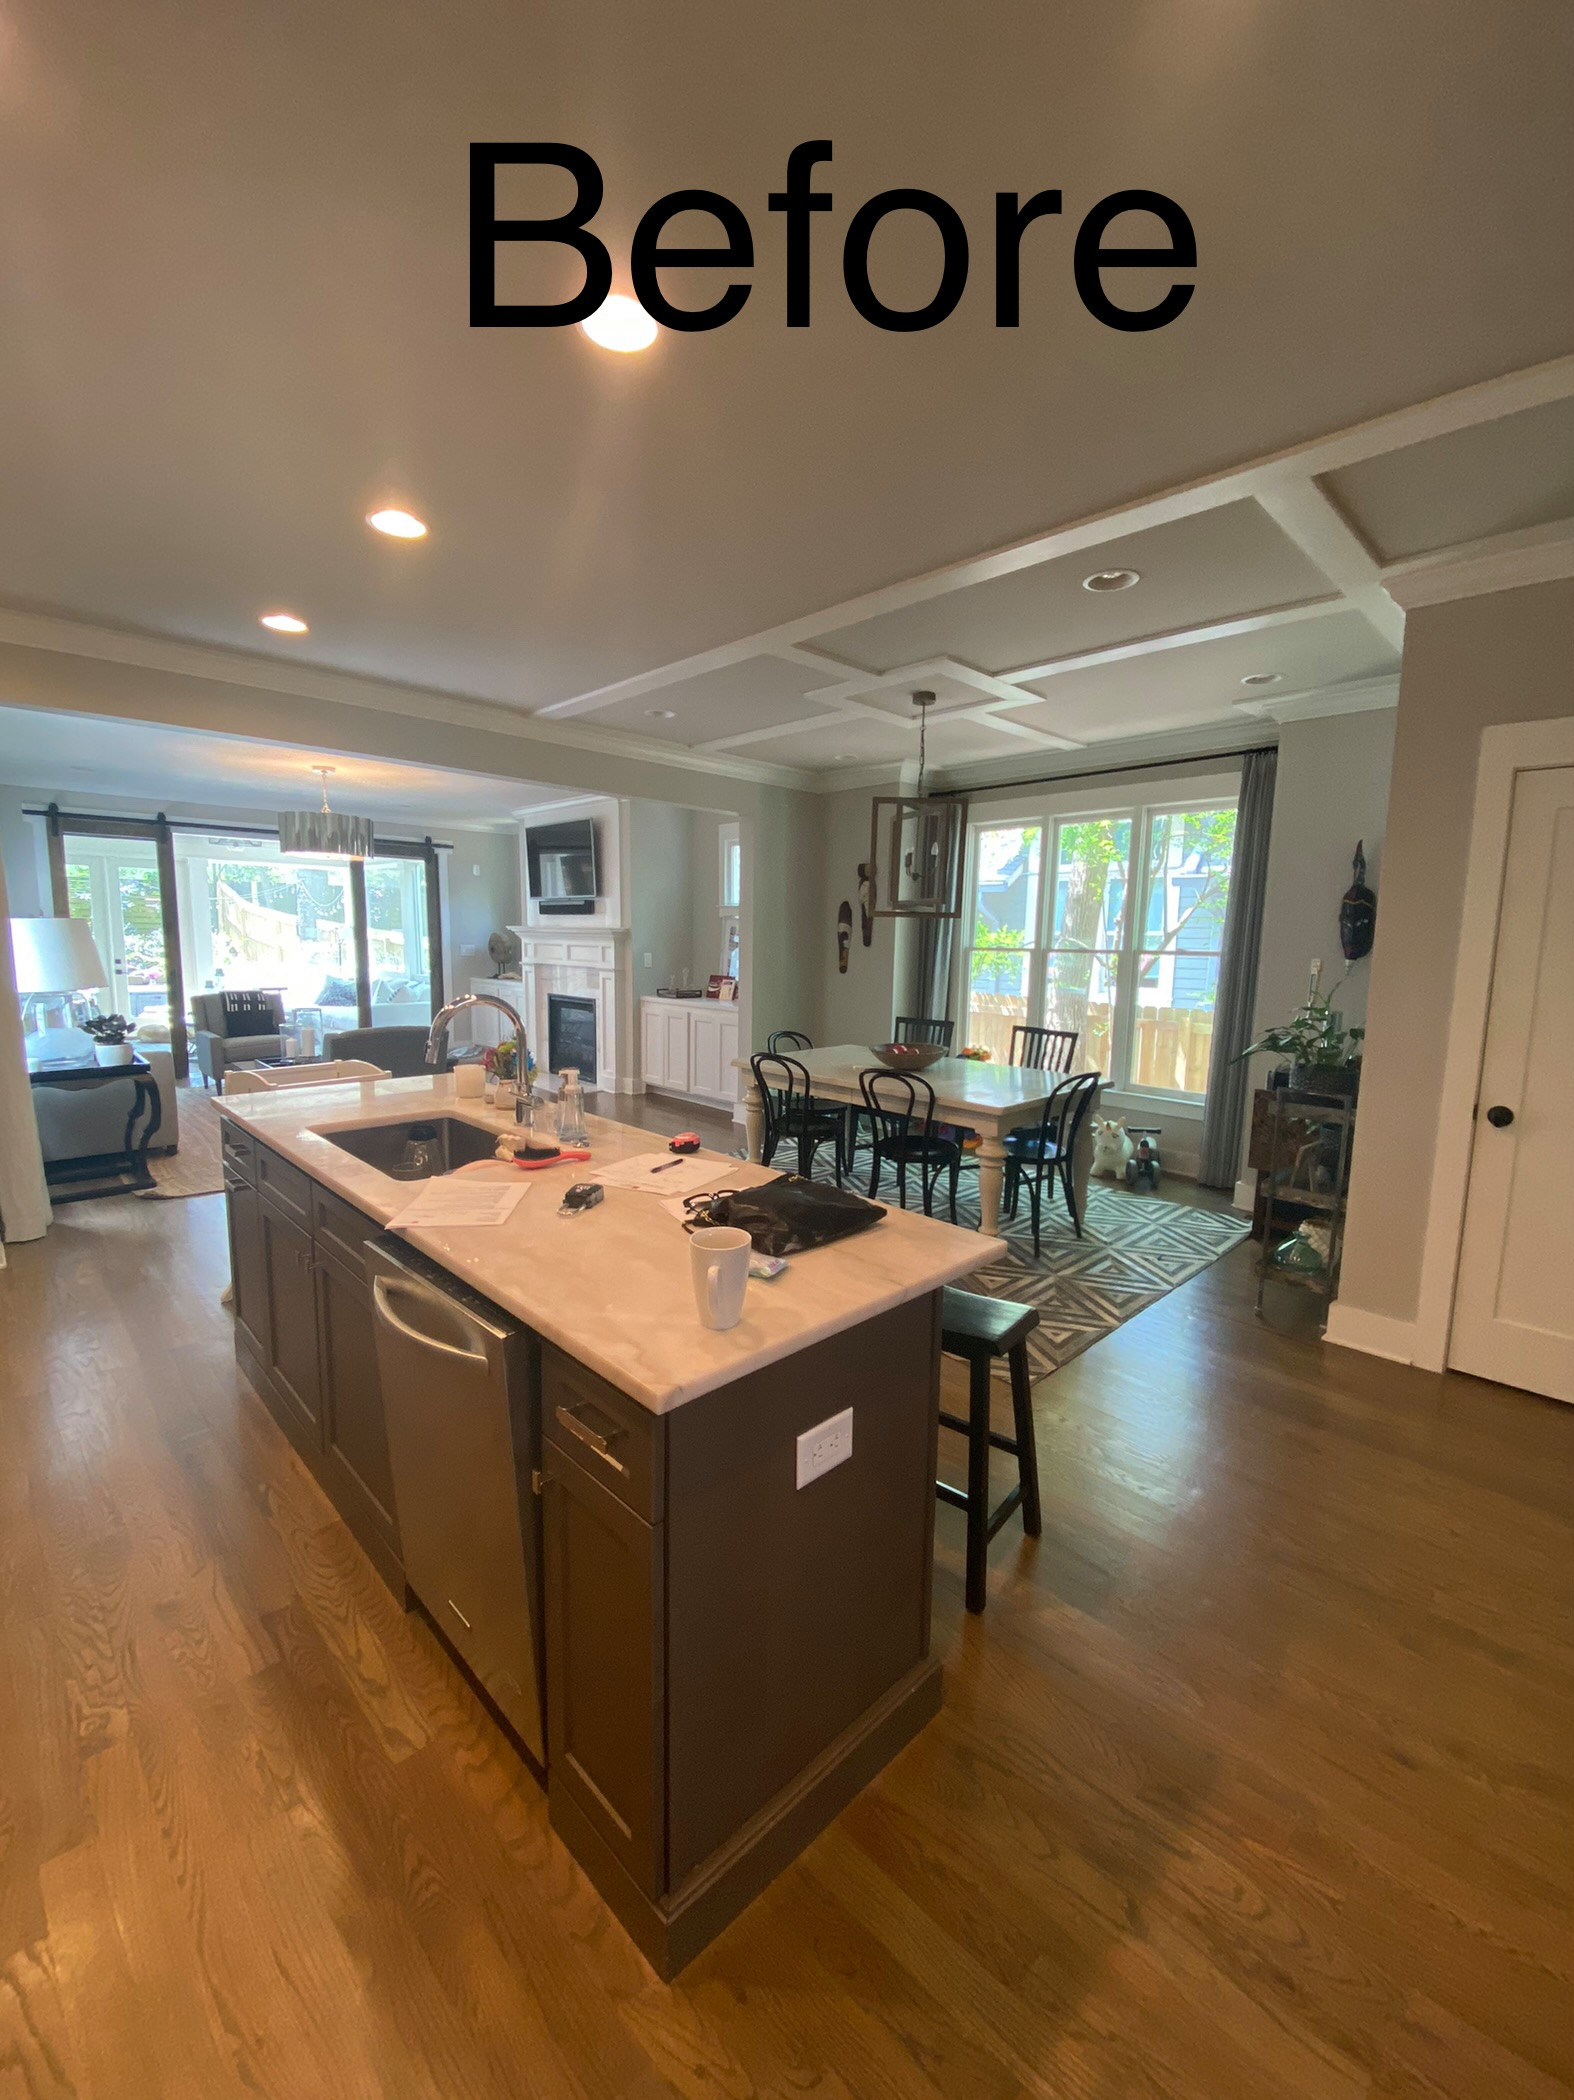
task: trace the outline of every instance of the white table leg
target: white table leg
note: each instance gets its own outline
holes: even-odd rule
[[[745,1100],[745,1118],[747,1154],[750,1161],[758,1163],[761,1158],[763,1135],[763,1116],[757,1090],[751,1088]]]
[[[1002,1138],[986,1132],[981,1135],[979,1158],[979,1186],[981,1229],[985,1234],[994,1235],[998,1228],[1003,1185],[1003,1171],[1006,1154]]]

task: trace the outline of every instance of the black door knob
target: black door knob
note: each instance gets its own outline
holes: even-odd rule
[[[1506,1128],[1514,1122],[1514,1112],[1506,1106],[1496,1105],[1486,1110],[1487,1121],[1495,1128]]]

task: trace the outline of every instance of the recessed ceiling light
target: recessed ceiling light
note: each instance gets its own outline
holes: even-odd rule
[[[280,611],[260,616],[260,624],[273,631],[293,635],[302,635],[309,631],[307,623],[291,613]]]
[[[428,528],[423,521],[403,509],[390,507],[377,510],[366,515],[366,522],[374,529],[387,536],[403,539],[412,540],[426,536]]]
[[[1124,590],[1136,585],[1140,580],[1140,573],[1131,569],[1112,569],[1095,572],[1082,580],[1082,588],[1090,592],[1100,593]]]
[[[645,711],[648,717],[664,720],[670,720],[675,719],[675,710],[660,708],[652,708]]]
[[[1250,688],[1267,686],[1281,681],[1282,674],[1275,672],[1258,672],[1243,676],[1240,682],[1242,686]]]
[[[583,333],[600,346],[619,353],[639,352],[655,343],[658,332],[656,323],[636,300],[621,294],[610,294],[596,311],[579,324]]]

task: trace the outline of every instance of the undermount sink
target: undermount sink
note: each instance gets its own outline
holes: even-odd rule
[[[436,1116],[406,1121],[316,1132],[325,1140],[394,1179],[414,1182],[447,1174],[464,1165],[495,1158],[497,1134],[453,1116]]]

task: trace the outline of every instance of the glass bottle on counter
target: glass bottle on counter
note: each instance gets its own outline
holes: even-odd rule
[[[579,1071],[575,1068],[565,1068],[561,1074],[562,1085],[558,1100],[558,1143],[567,1146],[584,1146],[588,1141],[585,1121],[584,1098]]]

